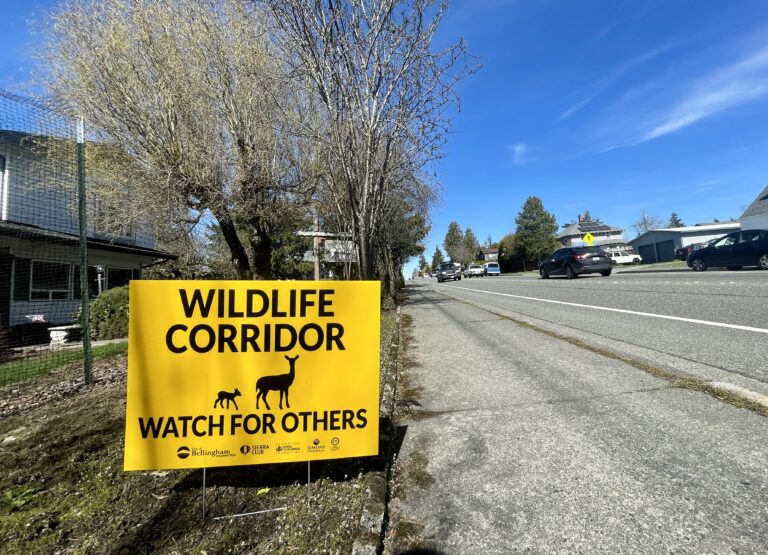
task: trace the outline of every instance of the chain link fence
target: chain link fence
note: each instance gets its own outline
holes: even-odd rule
[[[80,273],[81,248],[78,203],[78,154],[75,125],[50,105],[0,91],[0,395],[7,394],[10,387],[35,379],[62,365],[84,358],[87,354],[82,339],[82,328],[77,322],[82,300]]]

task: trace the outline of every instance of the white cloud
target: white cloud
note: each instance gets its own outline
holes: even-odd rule
[[[645,132],[638,142],[645,142],[680,130],[710,116],[738,105],[761,98],[768,95],[768,46],[736,63],[721,68],[694,82],[679,101],[664,111],[652,128]]]
[[[527,145],[523,143],[515,143],[517,144],[507,146],[507,150],[512,153],[512,163],[516,165],[520,165],[525,164],[531,161],[527,153],[529,149]]]

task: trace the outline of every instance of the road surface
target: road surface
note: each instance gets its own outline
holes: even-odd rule
[[[410,287],[404,311],[412,321],[404,407],[412,407],[400,420],[404,437],[395,470],[385,553],[422,549],[444,553],[573,552],[767,552],[768,541],[768,421],[762,415],[724,403],[705,393],[683,389],[634,367],[516,323],[510,316],[636,354],[657,359],[656,363],[760,385],[766,378],[760,353],[768,338],[764,332],[590,308],[596,306],[761,329],[765,324],[766,297],[768,274],[634,275],[564,281],[511,277],[476,279],[438,285],[427,281]],[[541,299],[585,305],[580,307],[531,299]]]

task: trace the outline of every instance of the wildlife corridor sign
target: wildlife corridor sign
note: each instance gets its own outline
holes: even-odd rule
[[[142,470],[210,467],[302,461],[376,455],[378,451],[379,397],[380,286],[378,282],[174,281],[131,281],[124,470]]]

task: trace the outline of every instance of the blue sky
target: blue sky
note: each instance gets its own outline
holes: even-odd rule
[[[450,220],[471,227],[482,241],[490,234],[496,240],[514,229],[514,218],[528,195],[538,195],[561,224],[588,210],[608,223],[627,228],[628,239],[635,235],[630,227],[644,209],[665,219],[674,211],[688,224],[737,217],[768,181],[768,1],[759,0],[453,0],[438,39],[443,44],[463,37],[483,68],[460,84],[461,111],[454,116],[454,130],[436,170],[442,186],[442,203],[432,211],[432,231],[427,241],[428,260],[443,238]],[[30,52],[40,39],[29,27],[52,0],[4,0],[0,37],[0,88],[21,93],[33,64]]]

